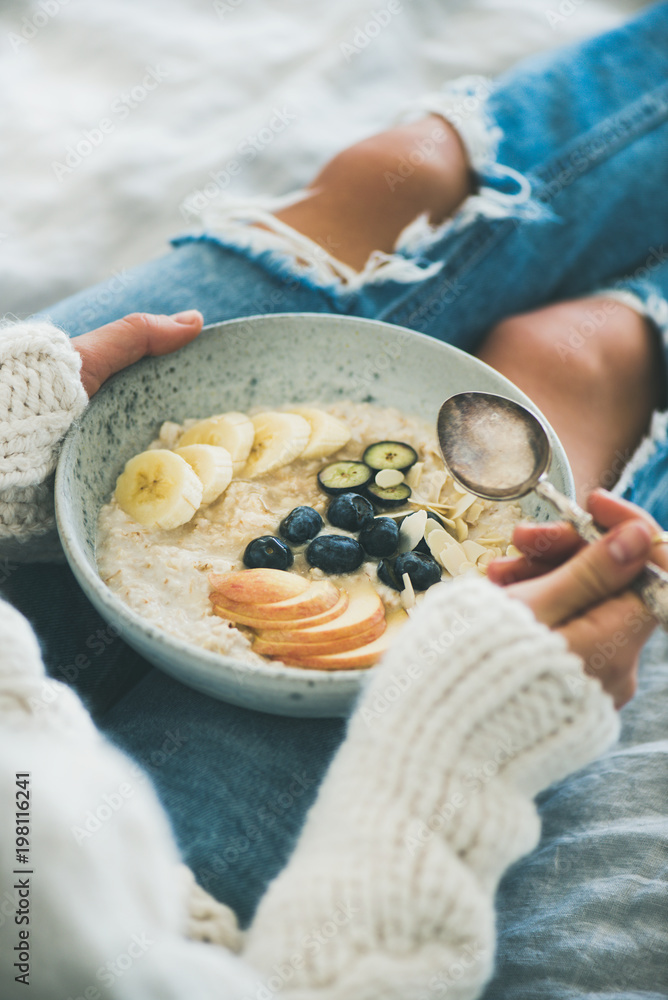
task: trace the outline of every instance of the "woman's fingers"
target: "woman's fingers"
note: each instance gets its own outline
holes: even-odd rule
[[[503,587],[540,576],[555,568],[553,563],[543,559],[538,560],[534,559],[529,560],[523,556],[516,557],[500,557],[494,560],[489,564],[487,574],[490,581],[495,584]]]
[[[512,596],[518,597],[531,607],[538,619],[549,626],[556,626],[585,611],[592,606],[609,598],[626,588],[640,571],[651,554],[653,531],[646,521],[637,517],[613,528],[597,542],[584,546],[573,558],[539,578],[512,585],[507,589]]]
[[[503,557],[495,560],[488,566],[488,577],[495,584],[505,586],[542,575],[573,555],[584,544],[572,527],[562,522],[550,522],[548,523],[524,523],[517,525],[513,533],[513,543],[522,552],[522,556],[514,557]]]
[[[657,533],[660,529],[650,514],[633,504],[614,496],[604,489],[600,488],[590,493],[587,499],[587,507],[597,523],[602,527],[610,528],[621,522],[630,518],[640,518],[645,520],[652,528]]]
[[[656,626],[656,622],[635,594],[628,591],[591,609],[587,615],[575,618],[559,630],[566,640],[570,649],[582,657],[587,673],[598,678],[606,691],[611,694],[618,708],[630,700],[635,691],[638,659],[643,646]]]
[[[87,393],[90,398],[110,376],[147,355],[162,355],[177,350],[193,339],[202,329],[203,317],[196,309],[170,316],[136,313],[72,339],[72,345],[82,356],[81,379]]]
[[[573,555],[584,543],[573,527],[569,524],[562,522],[550,522],[534,523],[524,522],[517,525],[513,533],[513,543],[529,561],[535,560],[549,562],[556,564]]]

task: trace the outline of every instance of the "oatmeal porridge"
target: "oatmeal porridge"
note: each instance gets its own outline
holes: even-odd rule
[[[344,402],[331,405],[220,415],[205,421],[166,422],[146,451],[128,462],[112,498],[100,511],[97,544],[98,569],[103,580],[132,610],[184,641],[247,662],[265,663],[270,660],[319,669],[342,669],[369,666],[379,658],[396,630],[428,588],[468,572],[484,574],[490,561],[508,550],[513,527],[522,516],[518,504],[492,504],[465,492],[446,472],[432,424],[394,409]]]

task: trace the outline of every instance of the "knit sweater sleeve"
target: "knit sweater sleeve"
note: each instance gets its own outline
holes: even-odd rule
[[[66,334],[47,322],[30,322],[0,326],[0,556],[25,561],[51,559],[60,552],[56,534],[53,498],[53,476],[62,440],[70,425],[85,409],[87,397],[80,378],[81,359]]]
[[[537,623],[528,609],[485,581],[465,579],[433,588],[382,664],[368,675],[368,684],[349,726],[347,738],[330,769],[288,865],[267,890],[248,934],[244,956],[263,973],[263,986],[275,991],[280,980],[283,1000],[378,1000],[404,1000],[442,994],[461,1000],[477,997],[491,973],[494,954],[494,893],[505,868],[537,845],[541,826],[532,799],[538,791],[590,761],[617,736],[617,720],[612,703],[597,681],[584,675],[581,659],[568,652],[562,637]]]

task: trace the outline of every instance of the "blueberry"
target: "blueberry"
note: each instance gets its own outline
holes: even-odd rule
[[[388,517],[379,517],[362,530],[359,536],[360,543],[366,552],[371,556],[384,557],[391,556],[397,548],[399,533],[399,529],[396,521]]]
[[[374,515],[374,509],[370,501],[358,494],[352,493],[344,493],[334,498],[330,503],[327,510],[327,518],[332,525],[351,532],[358,532],[372,522]]]
[[[432,556],[416,551],[400,554],[395,561],[395,571],[398,578],[402,582],[404,573],[408,573],[412,585],[415,590],[424,591],[441,580],[441,567]]]
[[[280,538],[269,535],[265,535],[252,540],[246,547],[243,558],[244,565],[250,568],[268,568],[286,570],[292,566],[294,559],[292,551]]]
[[[315,537],[323,527],[323,520],[319,513],[310,506],[298,506],[291,511],[281,522],[279,526],[279,533],[285,540],[293,544],[299,545]]]
[[[382,583],[391,588],[399,591],[403,589],[403,583],[397,578],[394,566],[394,560],[381,559],[378,565],[377,570],[378,577]]]
[[[314,566],[327,573],[336,574],[342,574],[355,571],[364,562],[364,551],[357,540],[346,536],[338,535],[321,535],[313,540],[306,550],[306,558],[310,565]]]

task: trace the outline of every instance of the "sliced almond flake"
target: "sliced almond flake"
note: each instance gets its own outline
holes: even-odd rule
[[[460,565],[457,575],[461,576],[471,571],[477,569],[474,563],[470,561],[463,561]]]
[[[453,510],[451,515],[453,519],[461,518],[466,512],[477,500],[474,494],[465,493],[457,503]]]
[[[471,565],[460,543],[454,542],[442,548],[437,555],[438,560],[453,577],[459,575],[460,567],[464,564]]]
[[[487,554],[488,550],[477,542],[469,539],[462,542],[462,546],[469,560],[475,563],[482,555]]]
[[[442,527],[441,523],[433,518],[428,518],[425,527],[424,536],[427,540],[432,531],[437,530],[442,530]]]
[[[438,528],[432,530],[427,538],[427,544],[433,556],[438,559],[442,549],[452,544],[453,540],[451,536],[442,528]]]
[[[462,517],[455,520],[455,527],[458,541],[461,542],[468,538],[468,526]]]
[[[478,499],[468,510],[466,513],[466,519],[468,523],[473,525],[477,524],[479,518],[484,510],[484,506]]]
[[[512,543],[507,546],[505,555],[509,557],[520,557],[524,554]]]
[[[468,493],[468,490],[462,486],[453,478],[452,483],[453,481],[453,487],[456,492],[460,494],[464,494]]]
[[[382,517],[398,518],[402,518],[410,515],[414,513],[413,509],[408,508],[404,508],[400,510],[388,510],[382,513],[374,516],[377,518]],[[412,499],[408,501],[412,503]]]
[[[427,508],[427,509],[436,515],[446,527],[450,528],[452,531],[456,531],[455,522],[445,515],[439,510],[431,506]]]
[[[424,467],[424,462],[417,462],[409,469],[405,476],[405,481],[412,490],[416,490],[418,488]]]
[[[419,510],[405,518],[400,528],[397,551],[400,554],[412,551],[419,543],[424,536],[425,528],[427,523],[428,517],[426,510]]]
[[[482,571],[487,572],[487,568],[491,562],[495,557],[491,549],[487,549],[484,554],[479,557],[477,561],[477,565]]]
[[[442,504],[438,502],[432,501],[424,502],[424,506],[435,511],[439,511],[447,516],[446,512],[448,512],[452,509],[451,505],[447,504]]]
[[[481,536],[475,539],[479,544],[487,546],[496,546],[501,544],[505,544],[506,540],[502,537],[498,536],[493,536],[485,537]]]
[[[440,494],[446,481],[447,475],[446,470],[437,470],[432,474],[431,481],[431,486],[436,500],[440,499]]]
[[[405,610],[408,611],[415,606],[416,602],[414,589],[408,573],[403,573],[402,580],[404,584],[404,589],[401,593],[400,597],[401,603]]]
[[[382,488],[390,488],[398,485],[405,481],[403,473],[398,470],[390,469],[384,469],[377,472],[375,478],[375,483]]]

